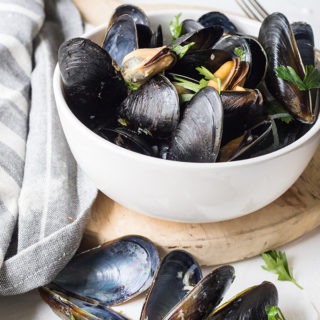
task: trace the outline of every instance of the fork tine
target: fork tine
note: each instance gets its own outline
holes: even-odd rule
[[[249,1],[252,5],[252,7],[253,5],[258,13],[259,11],[259,13],[263,19],[267,17],[268,15],[268,13],[261,5],[257,0],[249,0]]]
[[[267,11],[263,8],[257,0],[236,0],[237,3],[242,10],[250,19],[254,19],[259,21],[263,21],[266,16],[268,16],[268,15]]]

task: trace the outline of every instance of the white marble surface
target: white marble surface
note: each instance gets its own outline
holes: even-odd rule
[[[279,295],[279,305],[285,315],[287,320],[320,320],[320,257],[319,253],[320,243],[320,227],[311,232],[311,233],[279,249],[286,252],[289,263],[293,269],[293,273],[297,282],[303,287],[302,291],[291,282],[286,282],[278,281],[275,274],[265,271],[261,267],[264,263],[260,256],[251,259],[231,264],[235,267],[236,273],[236,278],[225,298],[227,299],[246,288],[252,285],[258,284],[265,280],[271,281],[276,285]],[[42,302],[36,290],[26,294],[13,297],[0,297],[0,320],[57,320],[59,319],[46,304]],[[115,308],[132,320],[138,320],[144,296],[135,300]],[[204,274],[213,269],[211,268],[204,268]]]
[[[279,294],[279,304],[287,320],[320,320],[320,228],[316,228],[313,232],[290,244],[279,249],[286,252],[289,262],[292,267],[296,279],[303,287],[303,291],[291,283],[278,281],[275,275],[262,269],[263,260],[260,256],[233,264],[236,270],[236,279],[226,297],[227,298],[251,285],[257,284],[265,280],[272,281],[277,287]],[[0,297],[0,320],[54,320],[59,319],[40,298],[36,290],[29,293],[12,297]],[[308,21],[312,26],[315,33],[316,46],[320,49],[320,4],[318,0],[288,0],[284,1],[274,0],[261,0],[261,2],[269,12],[280,11],[286,14],[290,21]],[[193,1],[184,0],[183,5],[204,6],[212,6],[213,10],[218,9],[227,13],[243,14],[234,0],[201,0]],[[143,297],[116,308],[133,320],[138,320]],[[153,1],[152,4],[163,4],[167,3],[172,6],[173,0]],[[133,2],[151,4],[151,1],[139,0]],[[212,269],[204,269],[204,274]]]

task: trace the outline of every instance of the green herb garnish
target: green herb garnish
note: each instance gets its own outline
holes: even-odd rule
[[[200,67],[196,67],[196,70],[202,75],[203,75],[206,80],[212,80],[216,82],[218,86],[218,91],[220,95],[221,91],[221,79],[215,76],[206,68],[202,66]]]
[[[195,43],[196,42],[192,42],[183,46],[179,45],[173,45],[171,49],[174,52],[180,57],[178,58],[182,58],[187,52]]]
[[[283,314],[278,306],[267,306],[265,309],[266,312],[268,317],[268,320],[286,320]]]
[[[204,80],[206,79],[202,79],[198,82],[194,82],[190,80],[176,76],[173,76],[174,80],[178,81],[173,83],[175,84],[196,93],[197,92],[208,85],[208,81]]]
[[[305,66],[305,74],[304,79],[301,79],[299,75],[296,72],[291,66],[282,66],[275,68],[275,70],[277,77],[285,80],[297,86],[299,90],[303,91],[312,89],[316,88],[320,88],[320,72],[317,68],[316,70],[313,65],[309,65]]]
[[[182,32],[182,23],[180,23],[180,18],[182,13],[180,13],[175,16],[174,15],[174,20],[170,21],[169,25],[171,34],[172,36],[172,40],[175,40],[180,37],[180,36]]]
[[[126,85],[128,86],[131,91],[136,91],[139,87],[139,85],[131,82],[126,81]]]
[[[298,288],[302,289],[302,288],[296,281],[293,276],[292,271],[289,267],[286,255],[284,252],[274,250],[270,250],[262,254],[262,257],[266,265],[261,267],[266,271],[270,271],[278,275],[278,280],[285,281],[290,281],[294,283]]]
[[[240,60],[243,61],[244,61],[245,57],[245,51],[240,47],[236,47],[234,50],[234,54],[239,57],[240,57]]]
[[[274,100],[268,102],[268,106],[267,111],[269,115],[270,118],[275,119],[279,119],[285,123],[288,124],[293,120],[293,118],[283,107],[278,101]]]
[[[71,320],[77,320],[77,319],[71,312],[70,319]]]

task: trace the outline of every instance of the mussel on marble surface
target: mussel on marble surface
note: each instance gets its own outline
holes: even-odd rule
[[[258,38],[245,34],[223,13],[215,12],[204,13],[198,20],[184,19],[181,23],[181,33],[163,44],[163,31],[166,35],[170,26],[160,25],[154,31],[146,13],[137,6],[128,4],[117,7],[112,16],[101,46],[82,38],[72,39],[63,44],[59,51],[59,63],[65,97],[70,108],[83,123],[109,141],[132,151],[167,160],[194,162],[207,162],[232,161],[254,157],[275,151],[297,140],[314,124],[319,112],[319,89],[302,90],[290,82],[279,77],[276,71],[278,67],[292,67],[302,80],[309,65],[316,68],[313,32],[309,24],[298,22],[290,24],[282,13],[273,13],[262,22]],[[247,132],[255,132],[255,143],[238,143],[239,150],[230,154],[230,144],[252,136]],[[268,123],[273,127],[269,135],[262,128]]]
[[[235,271],[232,265],[223,265],[215,268],[204,277],[198,263],[188,252],[181,250],[173,250],[162,258],[161,264],[157,264],[156,272],[152,272],[152,283],[148,279],[143,289],[148,291],[141,311],[140,320],[179,320],[183,319],[194,320],[215,320],[220,319],[245,320],[267,320],[267,314],[266,307],[278,306],[278,295],[276,287],[271,283],[265,281],[259,285],[253,286],[241,292],[231,299],[220,305],[227,291],[235,279]],[[128,296],[128,292],[141,286],[136,269],[146,269],[142,266],[146,256],[144,250],[135,250],[135,246],[127,248],[126,239],[130,242],[138,242],[139,246],[148,247],[147,251],[154,255],[153,244],[146,239],[136,236],[130,236],[114,240],[108,250],[113,251],[111,258],[101,259],[101,252],[93,248],[75,257],[54,281],[46,286],[39,289],[40,295],[44,300],[61,319],[94,320],[127,320],[126,316],[118,313],[111,307],[135,296],[135,294]],[[123,274],[127,277],[138,277],[137,281],[121,281],[121,290],[114,290],[114,286],[103,284],[108,277],[107,282],[118,282],[119,274]],[[61,275],[78,280],[76,294],[69,289],[76,284],[66,284],[65,279],[61,282]],[[119,259],[110,262],[114,264],[110,273],[109,259],[114,260],[113,255],[120,255]],[[77,259],[82,256],[92,261],[92,266],[90,262]],[[100,280],[96,281],[96,273],[101,274]],[[77,261],[77,270],[74,269],[75,265],[74,260]],[[133,265],[134,260],[138,265]]]
[[[119,304],[138,295],[149,287],[156,272],[159,266],[159,255],[155,246],[148,240],[139,236],[126,236],[104,244],[76,255],[70,262],[57,276],[52,284],[59,290],[61,290],[74,297],[94,304],[99,304],[103,306]]]

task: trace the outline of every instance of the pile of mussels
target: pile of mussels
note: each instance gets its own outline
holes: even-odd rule
[[[200,17],[197,21],[190,19],[182,20],[180,36],[168,44],[163,44],[162,25],[155,31],[151,30],[148,17],[140,8],[130,5],[122,5],[115,10],[101,46],[87,39],[75,38],[65,42],[60,48],[58,57],[66,100],[73,113],[87,126],[105,139],[125,148],[147,155],[172,160],[194,162],[208,162],[238,160],[265,154],[286,146],[301,137],[314,123],[318,115],[317,90],[301,91],[293,84],[278,77],[275,70],[281,66],[291,66],[303,80],[306,65],[315,65],[315,55],[313,33],[310,25],[301,22],[290,24],[282,13],[271,14],[262,23],[258,39],[241,33],[233,23],[222,13],[210,12]],[[205,74],[202,70],[209,71],[211,77]],[[291,121],[283,121],[289,117]]]
[[[60,273],[52,283],[39,289],[42,297],[62,319],[91,320],[127,320],[127,318],[113,310],[110,306],[118,305],[134,297],[147,290],[146,299],[142,309],[140,320],[237,320],[268,320],[267,309],[278,305],[278,295],[276,287],[272,283],[264,281],[241,292],[223,304],[219,305],[235,277],[234,268],[230,265],[224,265],[215,269],[206,276],[202,277],[201,269],[193,257],[185,251],[175,250],[167,254],[161,262],[156,248],[148,239],[138,236],[126,236],[76,255],[67,266]]]

